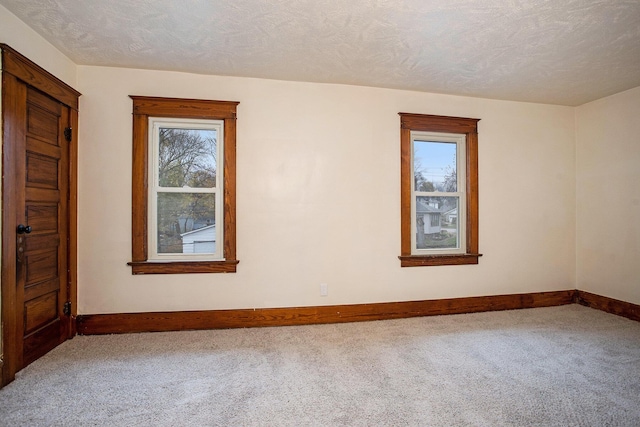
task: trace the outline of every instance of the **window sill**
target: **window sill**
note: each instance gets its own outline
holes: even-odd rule
[[[224,261],[182,261],[160,262],[141,261],[135,262],[128,262],[127,264],[132,267],[132,274],[136,275],[143,274],[180,274],[203,273],[235,273],[238,260],[226,260]]]
[[[478,258],[483,254],[454,254],[448,255],[423,255],[403,256],[399,256],[401,263],[401,267],[433,266],[444,265],[459,265],[478,264]]]

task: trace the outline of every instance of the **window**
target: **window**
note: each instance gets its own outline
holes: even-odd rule
[[[235,215],[235,128],[237,102],[196,100],[131,96],[133,100],[133,145],[132,262],[132,274],[236,272]]]
[[[478,208],[477,125],[478,119],[400,113],[401,121],[401,253],[399,257],[402,267],[463,264],[478,264],[478,249]]]
[[[217,226],[223,223],[222,210],[218,208],[223,205],[221,188],[223,183],[217,171],[222,169],[222,157],[224,136],[223,121],[217,120],[172,119],[149,117],[149,157],[150,161],[148,222],[149,260],[223,260],[223,247],[217,243],[222,242],[224,227]],[[195,245],[195,238],[207,236],[207,245]]]
[[[432,227],[436,227],[440,226],[440,215],[439,213],[437,214],[432,214],[430,219],[431,225]]]
[[[465,236],[458,224],[450,224],[446,220],[441,223],[441,217],[451,210],[459,210],[465,213],[465,168],[457,165],[464,164],[466,135],[430,132],[410,131],[412,159],[411,165],[413,181],[411,201],[412,224],[412,254],[417,255],[465,253]]]

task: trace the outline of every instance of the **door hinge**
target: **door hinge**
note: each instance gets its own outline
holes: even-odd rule
[[[66,127],[64,130],[64,135],[67,142],[71,142],[72,138],[72,128],[70,127]]]
[[[63,314],[66,316],[70,316],[71,314],[71,302],[65,302],[64,306],[63,307]]]

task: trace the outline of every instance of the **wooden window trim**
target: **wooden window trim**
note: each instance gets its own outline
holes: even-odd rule
[[[404,113],[399,113],[401,120],[401,251],[399,258],[403,267],[478,264],[479,253],[478,230],[479,225],[478,214],[478,140],[477,123],[480,119]],[[466,202],[467,210],[466,233],[466,248],[464,254],[450,254],[412,255],[411,240],[411,197],[412,191],[411,160],[411,131],[436,132],[466,134]]]
[[[239,262],[236,257],[236,109],[239,102],[168,98],[137,96],[132,95],[133,105],[133,149],[132,204],[132,261],[128,263],[132,268],[132,274],[176,274],[199,273],[229,273],[236,272],[236,267]],[[225,260],[213,261],[148,261],[148,133],[149,117],[159,117],[222,120],[224,124],[224,254]]]

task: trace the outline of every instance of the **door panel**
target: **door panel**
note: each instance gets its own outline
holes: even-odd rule
[[[53,112],[31,106],[28,109],[28,115],[27,130],[30,135],[40,137],[44,140],[55,145],[56,139],[56,134],[57,122],[59,115],[57,115]]]
[[[58,251],[55,250],[42,253],[39,248],[35,250],[40,253],[29,253],[29,251],[24,251],[27,252],[24,263],[25,273],[25,277],[24,286],[34,286],[45,280],[55,279],[59,279],[58,268]],[[27,236],[27,242],[29,239]]]
[[[61,343],[58,337],[59,326],[59,322],[52,322],[47,325],[24,337],[23,343],[22,366],[23,368],[51,350]]]
[[[57,279],[52,279],[54,280],[40,282],[36,285],[29,286],[25,287],[25,294],[24,298],[28,301],[57,290],[58,288],[58,283]]]
[[[57,189],[58,183],[57,171],[59,167],[58,163],[58,159],[31,152],[27,152],[26,167],[26,182],[33,185],[38,185],[44,188]]]
[[[25,303],[25,335],[26,335],[48,324],[57,320],[57,308],[58,290],[56,287],[52,292],[30,300]]]
[[[57,233],[58,229],[58,218],[59,214],[57,205],[48,204],[36,205],[35,204],[27,207],[26,212],[26,221],[38,234],[32,236],[36,236],[49,235],[52,233]]]
[[[61,115],[62,104],[42,93],[31,90],[28,95],[27,116],[27,132],[29,136],[38,137],[52,145],[58,146],[58,120]]]
[[[28,252],[32,252],[42,247],[46,247],[57,246],[59,241],[59,237],[56,232],[51,234],[41,235],[43,236],[34,235],[30,236],[25,245],[25,250]]]

